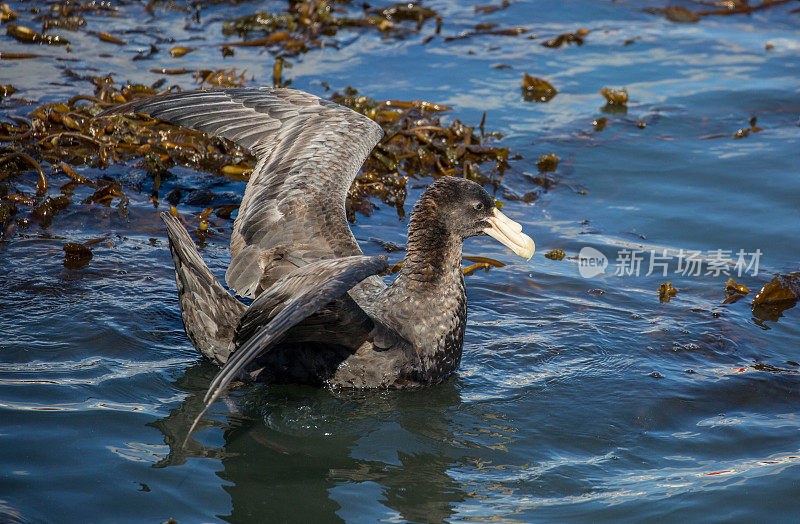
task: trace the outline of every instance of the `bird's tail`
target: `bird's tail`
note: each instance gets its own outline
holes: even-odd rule
[[[178,219],[167,213],[161,213],[161,218],[166,224],[174,265],[181,312],[186,333],[193,344],[203,355],[220,365],[225,363],[233,349],[234,331],[245,311],[245,305],[228,293],[207,267],[185,228]]]

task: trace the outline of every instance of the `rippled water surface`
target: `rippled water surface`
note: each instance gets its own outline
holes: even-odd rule
[[[104,174],[122,180],[132,198],[127,218],[113,207],[70,205],[47,230],[21,230],[0,246],[0,520],[29,522],[290,521],[542,521],[567,518],[797,521],[800,507],[800,306],[769,320],[752,315],[750,297],[723,306],[725,274],[680,275],[677,266],[679,250],[761,252],[758,266],[733,277],[756,292],[775,275],[797,271],[800,240],[800,15],[797,1],[744,15],[705,17],[698,23],[675,23],[642,9],[665,6],[658,2],[516,2],[496,13],[476,14],[473,2],[428,1],[444,18],[440,36],[429,21],[418,34],[392,40],[372,31],[346,30],[337,34],[338,48],[310,51],[285,72],[294,86],[327,97],[322,81],[335,90],[351,85],[375,99],[429,100],[453,106],[447,118],[477,124],[486,110],[486,128],[503,132],[503,144],[522,157],[512,161],[496,196],[535,239],[540,251],[526,264],[486,238],[467,241],[465,253],[492,256],[511,265],[468,278],[469,318],[462,368],[456,376],[424,391],[334,392],[307,387],[259,386],[239,388],[217,403],[185,450],[179,446],[215,369],[198,358],[183,331],[165,236],[147,188],[136,192],[143,174],[136,166],[117,165]],[[182,60],[169,57],[168,46],[221,42],[220,23],[229,16],[253,12],[258,3],[206,4],[199,24],[183,13],[157,5],[152,18],[141,3],[121,3],[118,17],[87,15],[89,26],[126,37],[123,48],[83,33],[68,33],[73,50],[45,48],[52,58],[0,62],[0,81],[15,84],[21,97],[52,103],[92,89],[65,75],[63,67],[85,74],[113,73],[116,79],[150,84],[159,78],[152,67],[246,67],[257,85],[271,83],[273,58],[264,50],[242,48],[223,62],[216,47],[202,47]],[[403,244],[406,222],[381,203],[372,217],[359,216],[354,232],[368,254],[384,253],[374,238]],[[205,188],[236,204],[245,184],[177,168],[160,193],[179,187]],[[572,258],[586,245],[597,249],[610,260],[604,274],[582,279],[575,259],[548,260],[543,253],[560,247]],[[64,242],[88,240],[112,232],[83,270],[67,270],[62,264]],[[521,73],[547,78],[560,92],[547,104],[522,101]],[[204,243],[201,253],[220,277],[229,261],[227,241],[221,235]],[[520,36],[485,35],[446,41],[482,22],[528,29]],[[562,158],[548,192],[536,185],[538,156],[550,152]],[[626,86],[631,98],[626,111],[608,111],[598,90]],[[591,31],[582,46],[542,47],[542,40],[583,27]],[[617,275],[624,249],[643,251],[641,272]],[[659,269],[647,277],[651,250],[668,252],[667,277]],[[679,292],[669,303],[659,303],[657,288],[669,279]],[[737,140],[731,137],[754,116],[761,131]],[[5,35],[0,37],[1,52],[31,52]],[[162,52],[146,62],[130,59],[154,42]],[[410,181],[407,211],[429,180]],[[10,2],[26,21],[31,3]],[[609,119],[601,132],[591,126],[599,116]],[[2,114],[24,114],[24,108],[5,106]],[[540,195],[530,204],[518,199],[530,191]],[[203,210],[181,203],[183,213]],[[190,79],[170,79],[189,88]]]

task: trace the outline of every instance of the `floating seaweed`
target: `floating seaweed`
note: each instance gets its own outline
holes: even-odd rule
[[[462,268],[462,272],[464,276],[470,276],[477,270],[482,269],[487,273],[491,268],[504,267],[506,264],[491,258],[479,256],[463,256],[463,261],[471,261],[475,263]],[[403,265],[403,259],[387,269],[387,274],[395,274],[399,272]]]
[[[441,16],[434,10],[412,2],[399,3],[378,9],[367,9],[362,16],[340,16],[336,4],[347,4],[347,2],[331,0],[307,1],[290,1],[285,13],[258,12],[230,19],[224,22],[222,30],[224,36],[236,35],[245,39],[252,33],[263,33],[265,37],[238,42],[230,42],[224,45],[232,47],[249,46],[273,47],[285,57],[304,53],[311,49],[337,45],[334,38],[341,28],[359,28],[376,29],[385,34],[402,34],[420,30],[427,20],[436,20],[436,33],[440,32],[442,21]],[[408,28],[403,22],[416,22],[416,28]]]
[[[88,166],[91,170],[102,169],[114,162],[130,162],[152,183],[151,198],[158,205],[162,181],[172,176],[170,170],[179,165],[240,180],[247,178],[254,167],[254,158],[230,142],[139,115],[122,115],[94,120],[94,116],[107,107],[161,92],[166,78],[151,85],[117,85],[110,76],[89,77],[64,69],[65,75],[94,83],[94,93],[76,96],[65,102],[36,107],[26,119],[14,117],[0,123],[0,157],[9,186],[1,199],[4,227],[19,215],[18,224],[27,228],[28,216],[36,218],[43,228],[73,197],[78,187],[91,188],[92,194],[80,196],[85,205],[116,206],[124,213],[128,203],[124,188],[116,181],[77,174],[75,166]],[[444,125],[438,115],[451,108],[423,101],[374,101],[349,89],[333,99],[374,119],[385,129],[386,136],[370,155],[348,198],[348,217],[354,221],[356,213],[371,214],[377,200],[395,206],[402,217],[407,179],[428,176],[462,176],[484,183],[497,184],[507,166],[508,150],[492,144],[499,135],[484,132],[484,121],[477,130],[456,120]],[[288,85],[283,73],[292,65],[286,58],[313,48],[336,45],[335,36],[342,28],[378,30],[387,35],[400,35],[418,31],[431,20],[439,33],[442,19],[436,11],[413,2],[354,12],[344,0],[289,1],[284,13],[255,13],[225,21],[222,34],[243,39],[203,45],[220,47],[224,57],[239,47],[266,46],[276,55],[273,70],[274,85]],[[85,4],[67,1],[54,3],[40,18],[45,29],[83,30],[102,41],[123,46],[126,42],[114,34],[85,29],[84,12],[114,11],[113,6],[94,2]],[[234,69],[200,70],[190,68],[150,69],[164,75],[189,74],[200,88],[241,86],[249,82],[245,72]],[[68,43],[62,38],[9,24],[7,31],[21,40],[54,44]],[[489,34],[521,34],[524,28],[503,29],[491,24],[475,26],[478,31]],[[16,181],[32,174],[37,178],[35,195],[17,188]],[[172,205],[195,197],[176,188],[166,196]],[[145,61],[159,53],[159,48],[154,43],[132,59]],[[173,58],[181,58],[196,48],[178,44],[168,51]],[[211,208],[219,218],[230,217],[230,205],[219,203]],[[193,13],[198,21],[201,3],[191,9],[170,3],[162,7]],[[1,53],[1,59],[18,59],[42,56],[38,54]],[[208,230],[208,214],[199,219],[200,230]],[[2,8],[6,21],[14,17],[10,9]],[[157,1],[153,0],[144,8],[152,14]],[[3,96],[11,96],[14,87],[6,87]],[[51,193],[61,184],[61,195]]]
[[[53,30],[78,31],[86,27],[87,23],[83,13],[113,13],[118,9],[108,2],[94,1],[82,3],[70,0],[65,0],[48,4],[47,8],[31,7],[30,12],[37,15],[36,19],[41,22],[41,33],[28,27],[15,24],[8,24],[6,31],[9,36],[20,42],[28,44],[40,44],[52,46],[66,46],[69,51],[70,41],[62,36],[48,33]],[[123,40],[107,32],[86,30],[88,34],[95,36],[102,41],[122,45],[127,44]],[[6,4],[1,4],[0,9],[0,21],[5,22],[17,19],[17,14]],[[45,55],[33,53],[2,53],[1,59],[21,59],[38,58]]]
[[[140,159],[140,168],[153,179],[156,200],[161,176],[176,164],[217,173],[225,166],[245,165],[252,169],[253,159],[239,148],[199,133],[171,126],[149,118],[122,116],[113,122],[109,119],[92,119],[104,108],[136,98],[157,93],[155,88],[139,85],[116,85],[109,76],[92,78],[95,88],[93,95],[79,95],[66,102],[42,105],[31,112],[28,120],[16,117],[0,123],[0,161],[3,165],[2,178],[8,178],[10,186],[0,201],[5,201],[7,214],[15,215],[27,209],[29,217],[34,218],[43,227],[48,227],[52,218],[69,205],[75,187],[82,185],[92,188],[94,192],[82,202],[86,204],[108,206],[115,205],[124,214],[128,200],[119,182],[112,180],[91,180],[75,172],[73,166],[84,165],[100,170],[113,162]],[[28,194],[14,185],[17,176],[34,172],[37,178],[35,194]],[[60,179],[62,184],[59,195],[48,194],[48,186]],[[27,216],[18,220],[21,226],[27,226]],[[4,218],[4,226],[10,222]]]
[[[594,129],[594,131],[599,132],[604,130],[606,126],[608,119],[605,117],[600,117],[593,120],[592,125]]]
[[[559,92],[547,81],[539,78],[533,77],[527,74],[523,73],[522,94],[524,100],[543,103],[551,100]]]
[[[726,297],[723,302],[723,304],[731,303],[735,302],[746,295],[750,293],[750,289],[743,285],[737,283],[731,278],[729,278],[725,285],[725,289],[724,289]]]
[[[782,316],[782,312],[795,306],[800,298],[800,272],[795,272],[784,275],[777,275],[771,281],[764,285],[754,298],[752,306],[752,312],[755,317],[762,320],[776,321]]]
[[[570,44],[574,43],[579,46],[583,45],[584,41],[583,37],[587,35],[591,31],[584,29],[580,29],[574,33],[564,33],[541,43],[542,46],[552,48],[558,48],[565,44]]]
[[[247,78],[247,70],[240,71],[234,68],[229,69],[213,70],[199,70],[193,72],[195,81],[200,87],[242,87],[248,82],[253,80],[253,78]]]
[[[0,4],[0,22],[4,23],[9,21],[14,20],[18,17],[17,13],[12,10],[9,5],[4,3],[5,4]]]
[[[9,84],[7,85],[0,85],[0,100],[4,99],[2,98],[8,97],[12,95],[18,91],[16,88]]]
[[[68,45],[69,41],[62,37],[57,35],[42,34],[27,27],[14,24],[9,24],[6,29],[7,35],[22,43],[35,44],[42,44],[54,46]]]
[[[86,266],[91,261],[93,254],[90,248],[83,244],[71,242],[64,245],[63,249],[65,253],[65,258],[63,264],[67,269],[76,270]]]
[[[430,19],[436,20],[436,33],[440,33],[442,22],[442,18],[437,12],[418,3],[408,2],[401,2],[384,8],[371,10],[370,13],[386,20],[391,23],[406,21],[412,21],[417,23],[417,30],[420,30],[425,22]]]
[[[696,23],[700,21],[703,16],[721,15],[724,16],[740,14],[748,14],[762,9],[775,7],[786,4],[793,0],[763,0],[757,4],[752,4],[746,0],[712,0],[714,1],[696,2],[700,4],[717,8],[698,11],[693,11],[680,6],[669,6],[665,8],[648,8],[643,11],[653,14],[661,15],[673,22],[680,23]]]
[[[170,49],[170,54],[172,57],[179,58],[195,50],[195,48],[186,47],[182,46],[177,46]]]
[[[485,273],[488,273],[492,266],[486,263],[482,263],[478,262],[480,263],[475,263],[461,269],[464,276],[471,276],[476,270],[483,269]]]
[[[400,36],[419,31],[428,20],[436,20],[436,34],[441,30],[442,18],[435,10],[413,2],[404,2],[377,9],[365,9],[360,12],[343,8],[351,3],[344,0],[288,0],[285,13],[258,12],[228,20],[223,25],[222,36],[238,36],[243,39],[252,33],[262,33],[264,37],[246,40],[204,44],[208,46],[219,46],[223,57],[233,55],[235,47],[266,47],[284,59],[283,68],[290,67],[284,58],[304,53],[310,49],[337,46],[336,35],[339,30],[364,28],[380,31],[384,34]],[[106,2],[91,2],[83,3],[66,0],[51,4],[46,12],[38,17],[42,23],[42,33],[11,23],[6,28],[7,34],[21,42],[51,45],[68,45],[69,41],[62,36],[45,33],[51,29],[77,31],[87,25],[82,13],[114,12],[117,8]],[[180,10],[192,15],[197,23],[203,3],[193,3],[191,7],[170,2],[164,4],[164,8]],[[89,33],[102,41],[118,45],[127,45],[124,40],[111,33],[85,29]],[[0,4],[0,20],[7,22],[17,18],[17,14],[6,4]],[[16,59],[37,58],[43,55],[32,53],[10,53],[2,52],[0,59]],[[134,60],[150,59],[160,51],[154,43],[146,50],[140,50]],[[196,48],[176,44],[169,52],[175,58],[183,57]],[[144,8],[152,15],[157,1],[151,0]],[[343,14],[350,10],[351,16]]]
[[[230,19],[223,23],[222,31],[225,36],[237,35],[242,38],[246,38],[249,33],[256,32],[262,32],[268,34],[272,34],[282,30],[293,31],[299,26],[298,16],[289,14],[274,14],[266,12],[257,12],[252,14]]]
[[[559,162],[559,158],[557,155],[550,153],[552,154],[540,155],[539,159],[537,163],[537,167],[540,172],[552,172],[556,170]]]
[[[5,189],[0,199],[0,220],[4,235],[13,217],[22,214],[18,220],[20,227],[27,227],[30,216],[43,227],[48,227],[53,217],[70,204],[76,187],[87,186],[94,192],[83,196],[82,204],[117,207],[124,214],[129,203],[124,188],[114,179],[91,179],[77,173],[74,166],[102,169],[115,162],[135,162],[136,168],[152,182],[151,199],[158,204],[161,182],[171,176],[172,167],[182,166],[239,180],[246,179],[254,166],[254,157],[231,142],[140,115],[119,115],[95,119],[95,115],[110,106],[161,92],[154,86],[116,84],[110,76],[88,77],[95,87],[93,94],[76,96],[65,102],[41,105],[31,112],[28,119],[13,117],[0,123],[0,182],[5,182]],[[484,184],[497,182],[507,167],[508,149],[492,144],[499,135],[484,132],[482,121],[479,132],[457,120],[445,125],[438,116],[450,107],[425,101],[375,101],[349,88],[342,93],[333,95],[335,101],[362,113],[379,123],[387,133],[367,160],[348,197],[348,217],[354,221],[356,213],[372,214],[373,198],[396,207],[402,217],[406,191],[405,185],[408,178],[463,176]],[[246,83],[245,73],[234,70],[196,71],[185,69],[158,72],[178,74],[194,73],[199,85],[236,86]],[[211,210],[220,218],[228,220],[235,206],[212,200]],[[34,173],[36,193],[27,193],[14,185],[19,176],[28,177]],[[169,204],[181,202],[182,195],[179,191],[168,194]],[[208,229],[208,214],[199,220],[201,230]],[[48,190],[61,184],[60,195]]]
[[[284,66],[291,67],[291,65],[279,56],[278,58],[277,56],[273,65],[273,85],[281,87],[287,86],[291,82],[284,82],[282,79],[282,75]]]
[[[448,36],[444,38],[445,42],[467,39],[476,36],[483,35],[506,36],[516,36],[527,33],[527,29],[520,27],[498,28],[497,24],[490,23],[486,24],[477,24],[474,30],[461,33],[457,35]]]
[[[757,4],[752,4],[746,0],[720,0],[716,1],[698,2],[704,5],[721,8],[719,9],[705,10],[696,12],[697,16],[724,15],[748,14],[762,9],[776,7],[790,2],[793,0],[763,0]]]
[[[750,127],[746,128],[742,128],[736,131],[733,136],[734,139],[738,139],[747,137],[752,132],[756,133],[761,131],[763,128],[756,126],[756,117],[752,117],[749,121]]]
[[[506,266],[506,264],[495,259],[483,256],[479,256],[465,255],[463,259],[471,262],[485,264],[490,266],[499,268]]]
[[[504,9],[510,6],[509,0],[502,0],[501,4],[493,4],[479,5],[474,7],[475,14],[490,14]]]
[[[617,90],[607,87],[605,87],[600,90],[600,94],[606,99],[608,105],[617,106],[626,106],[628,101],[628,94],[626,89],[624,88]]]
[[[679,6],[668,6],[662,10],[664,15],[670,21],[678,23],[694,23],[700,21],[700,16],[695,12]]]
[[[565,254],[564,250],[560,249],[556,249],[546,252],[544,256],[549,259],[559,261],[564,259],[566,255]]]
[[[667,303],[673,297],[677,294],[677,290],[673,287],[672,282],[668,282],[661,284],[658,289],[659,297],[659,302],[663,303]]]
[[[757,121],[757,117],[751,117],[749,120],[749,127],[740,128],[735,132],[731,135],[723,133],[705,136],[700,139],[704,139],[726,138],[731,137],[734,139],[740,139],[745,138],[749,136],[751,132],[757,133],[763,130],[762,128],[756,125]]]
[[[87,32],[98,38],[102,41],[112,43],[119,45],[126,45],[126,42],[118,38],[111,34],[106,32],[101,32],[89,31]]]
[[[350,108],[371,118],[382,126],[386,135],[367,159],[348,199],[348,217],[353,220],[355,211],[370,215],[373,206],[366,197],[377,197],[395,207],[401,216],[405,213],[402,208],[405,198],[405,185],[408,178],[452,176],[462,176],[486,185],[495,175],[501,176],[507,167],[508,148],[493,146],[490,141],[496,136],[492,133],[477,135],[473,127],[456,120],[445,126],[437,115],[450,107],[422,101],[377,101],[361,95],[354,89],[348,88],[342,93],[335,93],[332,98],[336,102]],[[486,164],[492,167],[488,175],[481,167]]]
[[[77,31],[82,27],[86,25],[86,19],[79,13],[73,13],[67,10],[55,9],[49,14],[44,15],[40,17],[42,24],[42,31],[43,33],[52,29],[61,29],[71,31]],[[63,6],[66,4],[57,4]]]
[[[16,53],[0,52],[0,59],[5,60],[18,60],[38,58],[45,56],[37,53]]]

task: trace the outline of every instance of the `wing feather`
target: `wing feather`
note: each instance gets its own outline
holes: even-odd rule
[[[231,264],[226,274],[226,281],[239,295],[253,297],[262,289],[263,269],[258,265],[261,254],[278,246],[288,246],[287,259],[297,267],[322,259],[362,254],[346,220],[345,203],[347,192],[367,156],[383,135],[383,131],[375,122],[344,107],[297,90],[276,88],[235,88],[163,94],[126,103],[101,114],[137,112],[231,140],[252,151],[258,160],[247,186],[231,236]]]
[[[242,318],[237,329],[236,339],[242,341],[211,383],[204,398],[205,406],[195,419],[186,438],[190,436],[200,419],[234,379],[240,375],[253,360],[279,342],[290,329],[345,293],[366,278],[384,271],[389,265],[380,257],[352,256],[330,260],[322,260],[298,269],[279,280],[252,303]]]

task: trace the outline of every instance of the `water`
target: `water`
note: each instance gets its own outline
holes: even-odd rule
[[[434,32],[430,21],[419,33],[397,40],[369,32],[342,31],[338,49],[312,50],[286,72],[294,87],[325,95],[321,80],[338,89],[351,84],[375,99],[425,99],[454,106],[451,117],[475,124],[487,110],[487,128],[503,131],[505,144],[518,154],[497,195],[540,248],[530,263],[521,263],[489,239],[470,239],[464,252],[496,257],[511,265],[468,278],[470,308],[462,368],[456,377],[424,391],[338,392],[293,386],[240,388],[218,403],[186,450],[178,447],[215,369],[200,361],[183,333],[165,237],[146,189],[131,195],[130,215],[126,220],[113,208],[71,205],[44,234],[35,228],[0,245],[0,520],[28,522],[221,521],[544,521],[569,518],[608,520],[795,521],[800,511],[800,327],[800,306],[773,321],[752,316],[749,297],[723,306],[725,275],[681,276],[673,255],[666,273],[647,276],[649,250],[760,251],[759,273],[733,277],[755,291],[777,274],[797,271],[800,233],[799,20],[795,2],[745,15],[705,18],[698,24],[677,24],[641,10],[658,2],[519,2],[493,14],[475,14],[472,2],[429,2],[444,17],[442,36],[458,34],[483,21],[528,28],[527,35],[423,41]],[[121,17],[87,16],[88,29],[110,31],[130,42],[121,48],[84,33],[67,33],[73,50],[46,48],[55,58],[1,62],[0,79],[22,90],[17,95],[49,103],[90,90],[65,76],[61,68],[146,83],[157,80],[154,67],[219,67],[218,49],[202,47],[184,59],[170,59],[161,38],[169,34],[181,46],[220,41],[223,18],[254,11],[256,4],[207,5],[197,26],[181,13],[157,7],[153,18],[134,2],[120,6]],[[403,244],[406,222],[382,204],[371,218],[360,217],[353,229],[368,254],[383,253],[371,237]],[[576,260],[550,261],[542,254],[557,247],[574,256],[587,245],[609,257],[606,273],[587,280],[579,276]],[[201,187],[235,200],[243,184],[179,169],[160,192],[179,186]],[[531,204],[508,199],[535,190],[536,159],[547,152],[559,155],[558,182]],[[272,57],[261,50],[241,48],[222,65],[249,69],[257,84],[271,83]],[[85,241],[109,232],[86,268],[72,272],[61,265],[65,241]],[[547,105],[521,101],[521,72],[547,78],[561,92]],[[631,98],[626,114],[604,113],[600,87],[626,87]],[[202,252],[215,274],[222,275],[230,257],[223,238],[206,243]],[[584,45],[546,49],[540,41],[581,27],[591,30]],[[640,275],[615,275],[625,247],[645,250]],[[141,174],[134,166],[118,166],[104,173],[129,182]],[[669,279],[679,291],[670,303],[659,304],[657,288]],[[755,115],[761,131],[735,141],[731,136]],[[162,52],[149,62],[130,59],[154,41]],[[407,210],[428,181],[411,182]],[[4,35],[4,52],[31,52]],[[594,133],[592,120],[606,115],[607,128]],[[28,4],[10,3],[28,21]],[[187,77],[170,79],[189,87]]]

